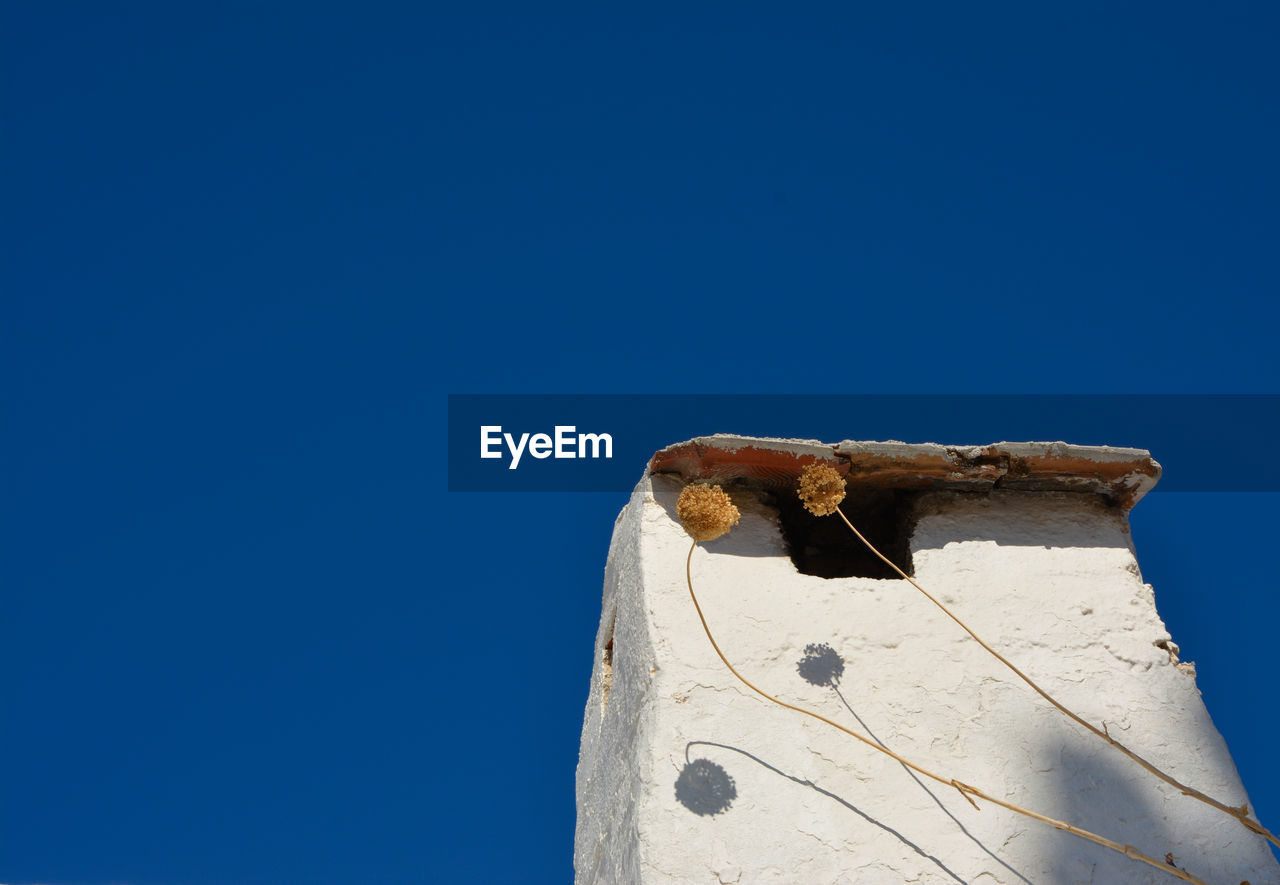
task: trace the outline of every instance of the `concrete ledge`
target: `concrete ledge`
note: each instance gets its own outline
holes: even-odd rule
[[[827,463],[841,471],[852,488],[885,488],[919,490],[989,490],[995,488],[1032,491],[1067,491],[1100,494],[1127,511],[1157,483],[1162,469],[1147,450],[1104,446],[1082,446],[1056,442],[999,442],[986,445],[951,445],[861,441],[826,443],[814,440],[760,438],[719,434],[671,445],[655,453],[649,464],[649,474],[674,474],[686,481],[728,482],[747,479],[772,488],[793,488],[801,471],[810,463]]]

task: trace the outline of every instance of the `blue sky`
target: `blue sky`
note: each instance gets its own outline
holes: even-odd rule
[[[506,5],[3,2],[0,24],[0,311],[6,574],[0,601],[0,880],[57,883],[473,881],[479,855],[496,881],[565,882],[571,874],[574,765],[609,531],[624,494],[451,495],[444,490],[447,393],[1102,393],[1276,393],[1279,23],[1275,6],[1064,4],[1056,8],[663,6]],[[1273,720],[1275,578],[1267,568],[1277,495],[1153,493],[1133,514],[1140,562],[1266,823],[1280,822],[1280,779],[1263,743]],[[1231,472],[1206,444],[1204,470]]]

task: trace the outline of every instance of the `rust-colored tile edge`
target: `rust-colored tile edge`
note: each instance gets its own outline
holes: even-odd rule
[[[1160,466],[1150,457],[1121,461],[1101,461],[1078,455],[1057,455],[1047,451],[1046,454],[1028,457],[1004,455],[1008,463],[1006,476],[1001,482],[1002,486],[1010,488],[1032,488],[1047,482],[1065,487],[1096,484],[1099,491],[1107,494],[1126,510],[1160,477]],[[989,446],[984,452],[993,456],[999,450]]]
[[[731,449],[689,441],[657,451],[650,461],[649,474],[677,474],[686,482],[699,481],[723,483],[738,479],[758,480],[769,486],[781,488],[795,486],[805,466],[818,462],[827,463],[846,475],[849,469],[848,461],[839,457],[832,451],[827,458],[817,452],[801,453],[750,445],[736,445]]]
[[[932,489],[982,490],[996,488],[1090,492],[1105,495],[1127,511],[1153,485],[1160,474],[1159,465],[1147,455],[1119,460],[1091,459],[1084,454],[1012,454],[998,446],[958,448],[949,446],[943,451],[909,453],[910,445],[903,444],[903,453],[858,452],[824,455],[820,446],[801,452],[732,440],[718,446],[713,438],[673,445],[655,453],[648,468],[651,474],[676,474],[686,481],[729,482],[736,480],[755,480],[774,488],[794,488],[805,465],[821,461],[838,469],[853,488]]]

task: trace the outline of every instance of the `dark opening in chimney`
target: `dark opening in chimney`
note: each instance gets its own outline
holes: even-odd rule
[[[777,495],[773,503],[778,507],[781,527],[792,561],[801,573],[827,578],[861,577],[878,578],[900,578],[897,573],[868,549],[848,528],[838,514],[816,518],[806,510],[795,495]],[[906,490],[880,489],[861,489],[850,487],[840,509],[857,529],[887,557],[909,575],[913,575],[910,548],[910,541],[915,522],[915,502],[918,492]]]

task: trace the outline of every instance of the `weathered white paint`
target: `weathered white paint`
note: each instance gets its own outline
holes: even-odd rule
[[[642,479],[614,529],[577,779],[576,882],[581,883],[1006,883],[1161,883],[1178,881],[1135,861],[994,806],[974,810],[957,792],[908,774],[899,764],[821,723],[767,703],[736,681],[714,654],[696,618],[683,576],[689,540],[674,517],[679,482],[662,476]],[[1280,869],[1260,838],[1217,811],[1178,794],[1045,704],[905,581],[798,575],[786,552],[772,509],[737,495],[742,525],[693,554],[694,584],[718,642],[740,671],[769,692],[865,731],[913,761],[997,795],[1176,862],[1212,884],[1280,882]],[[923,499],[912,545],[917,580],[1059,699],[1183,781],[1231,804],[1247,799],[1226,747],[1203,706],[1191,674],[1154,643],[1169,638],[1136,564],[1124,513],[1088,493],[995,491],[990,494],[935,493]],[[688,760],[709,759],[732,777],[737,796],[721,814],[698,814],[676,799],[676,780]],[[805,682],[796,669],[807,645],[829,644],[845,662],[839,692]],[[611,667],[603,649],[612,637]]]

